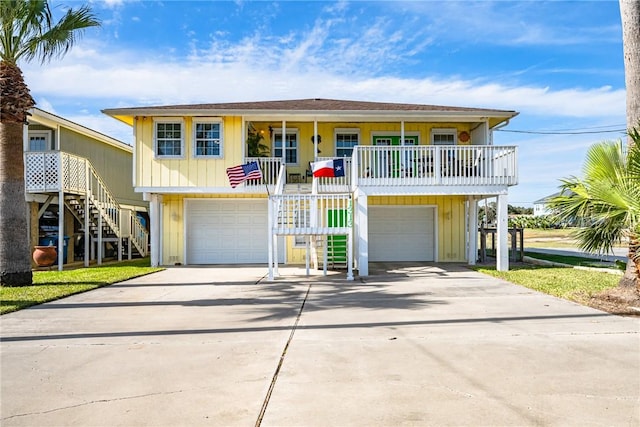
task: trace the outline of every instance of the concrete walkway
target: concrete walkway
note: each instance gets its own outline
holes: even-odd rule
[[[458,266],[377,264],[367,280],[346,281],[343,274],[304,276],[304,269],[282,268],[283,277],[273,283],[265,282],[265,267],[194,268],[178,267],[1,317],[1,426],[379,426],[418,425],[500,426],[557,425],[565,426],[640,425],[640,319],[614,316],[500,281]]]

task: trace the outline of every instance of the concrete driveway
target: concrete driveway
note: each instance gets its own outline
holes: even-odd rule
[[[640,320],[614,316],[491,278],[456,265],[377,264],[367,279],[347,282],[343,274],[305,276],[302,269],[282,268],[283,277],[273,283],[265,281],[266,267],[178,267],[1,317],[1,426],[383,426],[418,425],[501,426],[556,425],[567,426],[640,426]]]

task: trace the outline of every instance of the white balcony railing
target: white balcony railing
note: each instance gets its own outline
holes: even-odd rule
[[[467,186],[509,186],[517,184],[517,146],[471,146],[354,146],[353,163],[351,170],[352,189],[358,186],[414,186],[418,185]]]
[[[352,200],[350,194],[324,194],[320,195],[308,194],[273,194],[270,199],[274,206],[273,234],[286,235],[308,235],[347,234],[352,226]]]
[[[250,191],[255,191],[264,192],[265,184],[269,187],[269,192],[274,190],[280,171],[280,169],[285,167],[280,157],[246,157],[244,163],[256,161],[258,163],[263,175],[263,180],[248,180],[244,182],[244,189]]]
[[[318,184],[317,189],[319,193],[345,193],[351,191],[352,165],[352,157],[342,157],[344,163],[345,175],[342,177],[328,178],[324,177],[320,178],[315,178]],[[319,161],[335,159],[334,157],[318,157],[315,161]]]

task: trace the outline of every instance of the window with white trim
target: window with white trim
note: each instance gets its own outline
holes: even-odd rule
[[[28,151],[45,151],[53,149],[52,144],[52,140],[51,136],[52,132],[47,130],[35,131],[30,130],[28,133],[29,140]]]
[[[432,145],[456,145],[457,139],[457,130],[454,128],[444,128],[440,129],[432,129],[431,133],[432,139]]]
[[[336,157],[351,157],[353,152],[353,148],[357,145],[359,145],[359,139],[360,137],[358,129],[335,129],[335,143]]]
[[[169,158],[182,157],[184,153],[184,122],[180,119],[156,119],[154,122],[154,149],[156,157],[165,157]]]
[[[284,147],[284,156],[286,164],[297,165],[298,163],[298,133],[297,129],[286,129],[286,135]],[[274,147],[274,157],[281,158],[283,157],[282,129],[274,129],[274,139],[273,143]]]
[[[222,157],[222,121],[218,119],[200,119],[194,120],[193,127],[193,132],[194,154],[197,157]]]

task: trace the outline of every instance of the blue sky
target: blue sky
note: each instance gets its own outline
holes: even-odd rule
[[[489,1],[467,2],[441,1],[354,1],[350,2],[300,1],[176,1],[94,0],[89,2],[103,23],[101,28],[89,29],[65,58],[46,64],[20,64],[38,107],[130,143],[131,129],[100,113],[105,108],[151,105],[312,98],[328,98],[507,109],[521,112],[504,130],[552,133],[495,132],[495,144],[519,145],[520,184],[510,190],[509,204],[532,207],[532,202],[556,191],[561,177],[579,175],[585,151],[595,141],[622,138],[625,125],[625,98],[620,19],[618,1]],[[60,15],[67,6],[78,7],[81,1],[52,1],[55,13]]]

